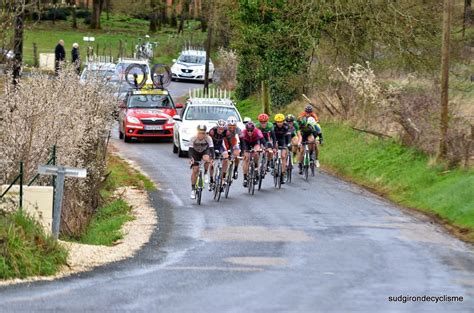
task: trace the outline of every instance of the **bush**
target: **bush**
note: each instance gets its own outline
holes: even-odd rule
[[[0,211],[0,252],[0,279],[23,278],[28,276],[51,275],[55,273],[60,267],[66,263],[67,257],[67,250],[59,245],[58,242],[44,232],[43,228],[32,218],[21,211],[11,212]]]
[[[82,10],[77,10],[76,13],[76,17],[79,18],[89,18],[90,20],[91,16],[91,12],[87,10],[84,10],[80,9]]]
[[[33,12],[32,17],[35,20],[51,21],[54,20],[67,20],[67,17],[71,15],[71,12],[69,8],[51,8],[44,12]]]
[[[31,78],[21,80],[16,89],[8,85],[4,94],[0,95],[0,102],[3,108],[0,112],[0,150],[2,154],[0,161],[0,184],[9,182],[17,170],[17,164],[22,160],[24,161],[25,181],[34,176],[39,164],[43,164],[49,157],[50,146],[57,145],[57,164],[83,168],[87,168],[88,174],[86,179],[67,180],[65,186],[65,196],[63,205],[61,231],[70,236],[79,236],[88,224],[92,214],[100,204],[99,191],[103,183],[106,166],[106,147],[107,135],[114,120],[113,114],[116,107],[109,90],[100,80],[81,85],[74,70],[65,68],[55,80],[43,74],[33,73]]]

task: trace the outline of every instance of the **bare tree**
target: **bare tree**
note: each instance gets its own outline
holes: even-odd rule
[[[158,18],[157,11],[157,0],[150,0],[150,10],[151,8],[150,20],[149,31],[153,33],[157,31]]]
[[[92,6],[91,29],[100,29],[101,27],[100,22],[100,18],[101,14],[102,6],[104,0],[91,0],[93,1]]]
[[[441,66],[441,98],[440,131],[439,149],[437,158],[440,160],[445,159],[447,155],[447,142],[449,122],[449,109],[448,102],[449,90],[448,92],[449,84],[449,72],[450,50],[450,37],[451,29],[452,7],[453,5],[452,0],[444,0],[443,27],[442,55]]]

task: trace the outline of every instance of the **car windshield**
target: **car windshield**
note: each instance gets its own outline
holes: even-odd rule
[[[166,108],[173,109],[173,103],[168,95],[131,95],[128,102],[128,108]]]
[[[186,63],[201,64],[205,64],[205,56],[191,55],[180,55],[180,57],[178,59],[179,62]]]
[[[197,106],[193,107],[189,107],[186,113],[185,119],[188,120],[213,120],[211,121],[222,119],[227,120],[227,118],[231,116],[235,116],[239,122],[240,121],[239,116],[235,108],[233,107],[211,106]]]

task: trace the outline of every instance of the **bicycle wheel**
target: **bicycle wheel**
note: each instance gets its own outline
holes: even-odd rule
[[[134,63],[136,64],[132,64],[127,67],[124,74],[126,82],[131,86],[138,89],[142,88],[146,83],[147,79],[147,70],[144,64],[138,64]],[[141,75],[141,80],[139,80],[139,79]]]
[[[218,180],[216,183],[217,195],[217,201],[219,202],[221,197],[222,191],[223,179],[223,175],[221,166],[219,166],[219,175],[217,176]]]
[[[249,181],[249,193],[252,195],[254,195],[255,187],[255,165],[253,162],[253,160],[251,160],[250,170]]]
[[[233,177],[232,179],[233,173],[233,161],[231,161],[231,162],[228,169],[227,174],[226,180],[227,182],[225,190],[225,198],[228,198],[229,190],[230,192],[230,187],[232,183]]]
[[[274,159],[274,163],[273,166],[274,164],[273,173],[274,183],[274,187],[277,188],[279,176],[278,178],[278,159]]]
[[[290,183],[291,183],[292,175],[293,166],[291,152],[289,152],[287,158],[287,182]]]
[[[217,200],[218,189],[220,177],[220,168],[219,164],[215,167],[214,171],[214,175],[213,179],[214,183],[214,187],[213,194],[214,200]]]
[[[197,184],[196,197],[198,205],[202,204],[201,203],[202,191],[202,172],[200,172],[198,177]]]
[[[164,64],[155,64],[152,69],[151,72],[151,78],[153,83],[156,88],[166,88],[171,82],[172,75],[169,66],[168,66]]]
[[[277,185],[278,189],[281,189],[281,182],[283,178],[282,171],[282,161],[280,158],[278,162],[278,166],[277,170],[278,172],[278,176]]]

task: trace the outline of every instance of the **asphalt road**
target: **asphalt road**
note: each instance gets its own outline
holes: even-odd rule
[[[451,237],[426,219],[409,213],[362,189],[321,172],[308,183],[298,176],[292,184],[283,186],[282,190],[274,190],[269,179],[264,182],[263,190],[250,197],[239,182],[231,187],[230,198],[217,203],[212,200],[210,193],[206,192],[201,207],[189,198],[190,189],[188,160],[173,155],[170,143],[150,142],[123,143],[114,138],[113,143],[123,155],[135,161],[159,185],[159,190],[151,195],[160,217],[159,228],[153,235],[151,242],[133,258],[97,269],[91,272],[52,282],[41,282],[0,289],[0,312],[20,311],[95,312],[129,311],[142,312],[474,312],[474,248]],[[408,296],[463,296],[463,302],[390,302],[388,297]],[[176,92],[187,88],[175,83]]]

